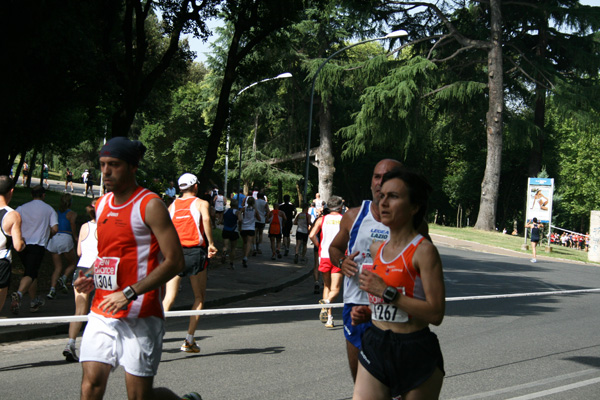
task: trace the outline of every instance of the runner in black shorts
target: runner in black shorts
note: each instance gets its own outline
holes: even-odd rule
[[[390,229],[390,234],[386,242],[374,242],[370,248],[372,264],[363,264],[359,277],[359,288],[369,294],[369,306],[363,305],[353,307],[351,312],[352,324],[364,323],[370,318],[373,324],[363,335],[353,400],[407,398],[438,399],[445,375],[443,358],[437,337],[429,328],[429,324],[440,325],[445,314],[445,290],[442,263],[438,252],[433,244],[417,231],[425,215],[430,187],[421,176],[402,168],[394,168],[383,175],[379,206],[382,223]]]

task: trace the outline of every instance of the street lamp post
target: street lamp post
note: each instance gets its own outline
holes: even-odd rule
[[[303,196],[306,203],[308,200],[307,195],[310,158],[310,152],[312,129],[313,102],[314,96],[314,92],[316,80],[320,72],[327,62],[343,51],[362,44],[373,41],[401,37],[409,35],[405,30],[399,30],[390,33],[385,36],[364,40],[347,46],[335,52],[326,59],[319,67],[315,73],[312,83],[309,110],[309,119],[307,140],[306,161]]]
[[[287,78],[291,78],[293,74],[286,72],[273,77],[261,80],[253,83],[240,90],[234,97],[230,105],[229,110],[227,135],[226,146],[225,171],[224,178],[224,195],[227,199],[228,173],[229,149],[230,143],[231,112],[236,101],[238,96],[245,91],[250,88],[258,84],[273,80]],[[242,151],[241,140],[240,142],[239,165],[239,190],[241,190],[241,173]]]

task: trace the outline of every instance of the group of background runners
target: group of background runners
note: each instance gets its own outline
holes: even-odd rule
[[[332,281],[344,275],[344,326],[349,364],[355,383],[354,398],[438,398],[444,373],[443,359],[437,338],[428,328],[429,324],[440,325],[444,315],[444,286],[441,262],[437,251],[428,239],[424,218],[429,187],[422,177],[403,168],[395,160],[383,160],[375,166],[371,184],[373,199],[341,215],[343,203],[337,195],[327,200],[328,213],[312,223],[307,206],[291,218],[276,203],[264,219],[281,230],[270,230],[275,258],[280,255],[278,236],[296,223],[301,240],[306,233],[314,240],[319,230],[321,267],[327,267]],[[196,197],[199,182],[189,173],[180,178],[179,186],[185,193],[167,209],[159,197],[136,183],[135,174],[144,149],[140,142],[114,137],[100,151],[100,164],[109,193],[100,199],[94,209],[98,222],[95,228],[88,226],[87,237],[96,228],[98,254],[91,268],[78,270],[74,286],[78,293],[88,294],[96,291],[81,345],[80,361],[83,371],[81,398],[102,398],[111,371],[120,364],[125,370],[128,398],[181,398],[166,388],[153,388],[153,380],[159,366],[164,330],[164,308],[168,307],[181,275],[195,276],[206,269],[205,259],[213,257],[217,252],[212,239],[209,206]],[[249,231],[256,232],[256,222],[261,220],[250,197],[241,208],[238,194],[237,226],[243,232],[247,214],[255,218]],[[15,213],[9,211],[0,222],[4,236],[13,238],[17,251],[21,245],[14,219]],[[193,320],[181,350],[196,352],[193,334],[197,320]],[[331,285],[322,300],[330,300],[335,288]],[[5,190],[0,196],[7,205],[11,193]],[[295,261],[306,250],[296,245]],[[284,252],[290,250],[290,243],[283,240]],[[196,392],[182,398],[199,399]],[[167,287],[166,303],[162,301],[165,283]],[[250,242],[255,251],[256,240]]]

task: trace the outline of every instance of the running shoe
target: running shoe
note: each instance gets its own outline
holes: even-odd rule
[[[56,298],[56,290],[53,288],[51,288],[49,292],[46,296],[48,299],[52,299],[51,300]]]
[[[538,261],[535,259],[531,259],[530,262],[535,263]]]
[[[279,252],[281,251],[277,251],[277,258],[281,259],[282,257],[281,253]]]
[[[190,344],[187,340],[185,340],[180,348],[181,351],[189,353],[199,353],[201,348],[197,345],[195,341]]]
[[[322,323],[326,323],[328,319],[328,313],[327,308],[322,308],[319,315],[319,318]],[[319,300],[319,304],[326,304],[325,300],[324,299],[320,299],[322,300]]]
[[[271,257],[271,260],[276,260],[276,256],[274,253]]]
[[[247,260],[243,259],[242,260],[242,266],[243,268],[247,268],[248,267]]]
[[[40,308],[41,307],[45,304],[43,300],[42,300],[38,297],[37,297],[32,301],[30,303],[30,312],[33,313],[37,312]]]
[[[13,292],[11,295],[11,311],[14,315],[18,315],[19,313],[21,303],[21,299],[17,292]]]
[[[64,349],[62,353],[64,357],[65,357],[67,362],[77,362],[80,360],[79,359],[76,353],[75,345],[73,344],[67,344]]]
[[[190,392],[192,393],[185,394],[182,398],[182,400],[202,400],[202,397],[196,392]]]
[[[314,284],[314,289],[313,293],[315,294],[319,294],[320,292],[320,285],[318,281],[317,280]]]
[[[62,291],[63,293],[68,294],[69,291],[66,282],[66,277],[60,277],[57,282],[58,289]]]
[[[333,317],[330,315],[327,320],[326,324],[325,325],[326,328],[333,328],[335,327]]]
[[[295,254],[294,257],[294,263],[297,264],[298,264],[298,260],[299,260],[298,254]]]

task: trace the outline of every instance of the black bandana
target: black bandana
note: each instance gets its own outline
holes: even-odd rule
[[[124,137],[114,137],[105,144],[100,151],[99,157],[111,157],[123,160],[129,164],[134,166],[138,165],[146,150],[145,146],[140,141],[134,140],[130,140]]]

